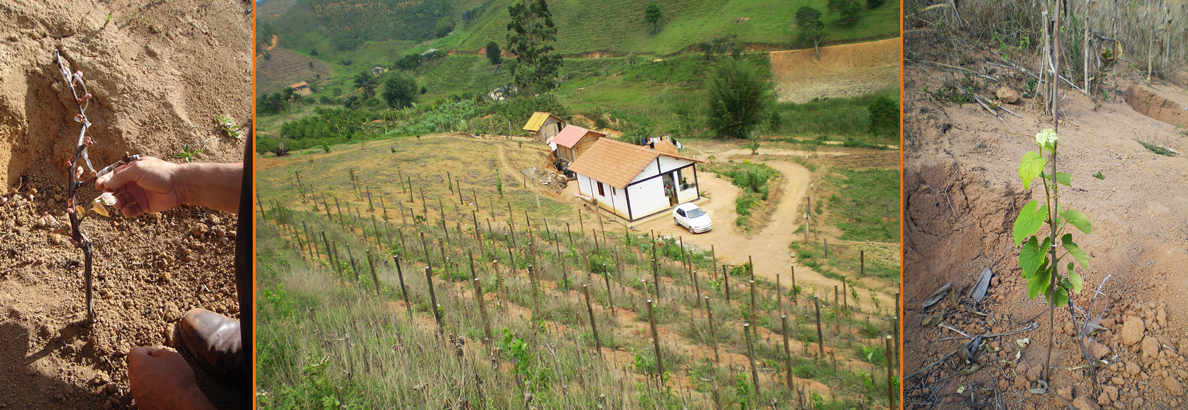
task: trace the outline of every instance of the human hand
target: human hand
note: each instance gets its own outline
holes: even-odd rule
[[[144,157],[136,161],[120,166],[110,173],[101,177],[96,180],[96,188],[102,191],[114,193],[117,200],[116,206],[125,217],[135,217],[145,213],[158,212],[173,208],[182,204],[182,196],[177,186],[175,179],[179,165],[151,157]]]

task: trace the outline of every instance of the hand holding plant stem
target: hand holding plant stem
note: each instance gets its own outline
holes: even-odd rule
[[[1044,186],[1045,202],[1042,206],[1037,200],[1031,200],[1020,210],[1013,228],[1013,237],[1017,246],[1021,246],[1018,263],[1022,271],[1022,275],[1028,282],[1028,295],[1031,299],[1042,293],[1049,304],[1050,335],[1046,373],[1050,372],[1050,361],[1054,338],[1054,308],[1069,303],[1070,292],[1080,294],[1084,279],[1074,270],[1078,264],[1082,270],[1089,268],[1089,255],[1074,242],[1072,233],[1066,233],[1066,228],[1071,225],[1086,234],[1091,233],[1092,227],[1090,222],[1081,212],[1071,209],[1064,209],[1059,206],[1058,186],[1071,184],[1069,174],[1056,171],[1056,156],[1058,149],[1058,136],[1054,130],[1046,129],[1035,135],[1039,153],[1029,151],[1023,156],[1019,168],[1019,174],[1025,189],[1029,189],[1037,177]],[[1074,259],[1066,264],[1066,275],[1062,276],[1058,269],[1062,260],[1070,255]],[[1039,229],[1046,224],[1049,228],[1046,236],[1040,242]],[[1065,253],[1057,256],[1057,249],[1064,247]],[[1050,162],[1051,170],[1045,173],[1045,168]]]

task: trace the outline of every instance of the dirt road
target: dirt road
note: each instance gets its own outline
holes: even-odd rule
[[[760,161],[782,172],[783,193],[768,224],[758,228],[749,236],[733,223],[737,215],[735,203],[739,190],[728,181],[708,172],[698,172],[704,191],[712,193],[710,198],[697,203],[713,218],[715,228],[710,232],[694,235],[675,224],[668,214],[647,220],[634,227],[642,232],[655,231],[661,235],[683,237],[686,244],[706,250],[713,246],[719,259],[730,264],[744,264],[750,256],[754,261],[756,275],[775,282],[778,271],[782,286],[791,286],[790,268],[795,265],[796,282],[807,293],[825,297],[835,285],[840,286],[842,282],[824,276],[805,266],[797,264],[789,245],[801,238],[797,232],[803,222],[802,206],[811,181],[811,172],[791,159],[796,156],[822,155],[840,157],[846,154],[840,152],[824,153],[788,150],[764,150],[764,155],[773,154],[785,159],[774,159]],[[876,289],[880,307],[894,306],[894,290]],[[750,159],[750,150],[735,149],[717,153],[718,158]],[[863,309],[875,309],[875,302],[867,297],[858,302]]]

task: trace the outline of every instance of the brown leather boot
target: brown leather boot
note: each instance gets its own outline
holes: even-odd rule
[[[178,337],[175,343],[195,360],[198,366],[224,384],[241,388],[245,385],[250,392],[250,367],[246,362],[241,339],[239,321],[204,309],[193,309],[186,313],[176,328]]]
[[[143,410],[166,409],[215,409],[197,385],[194,372],[179,353],[167,347],[154,346],[156,347],[136,347],[127,356],[129,383],[135,406]]]

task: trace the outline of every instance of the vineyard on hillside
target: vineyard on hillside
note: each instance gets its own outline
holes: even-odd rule
[[[472,139],[462,144],[499,144],[499,157],[477,162],[454,149],[459,145],[428,137],[394,145],[374,141],[358,146],[359,153],[302,154],[299,158],[263,162],[258,178],[258,379],[260,407],[280,407],[316,401],[337,407],[398,407],[412,402],[435,408],[641,408],[776,407],[821,408],[895,407],[899,399],[896,319],[864,283],[859,271],[845,272],[839,289],[796,286],[794,266],[775,275],[792,275],[792,287],[781,287],[744,265],[724,265],[714,249],[686,247],[684,239],[631,231],[586,207],[574,207],[541,194],[533,177],[500,172],[506,158],[531,161],[535,153],[502,149],[506,143]],[[449,168],[396,160],[378,171],[361,160],[389,153],[434,151]],[[814,231],[805,240],[819,242]]]

